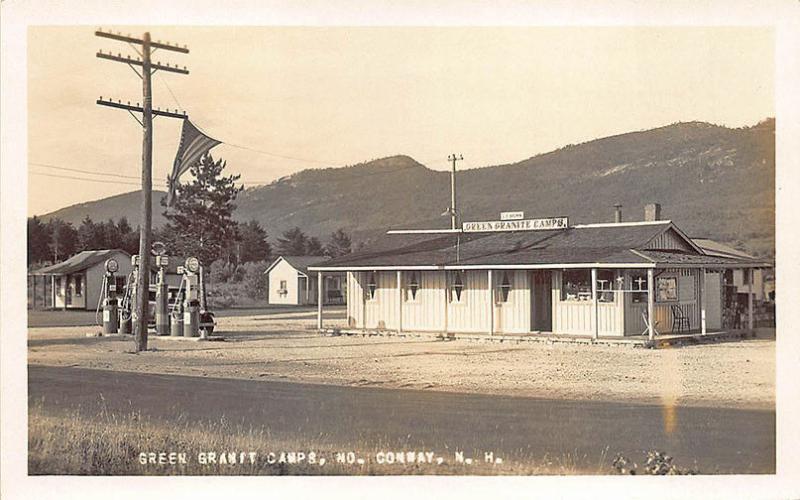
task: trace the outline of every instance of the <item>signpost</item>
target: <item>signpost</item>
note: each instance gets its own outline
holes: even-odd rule
[[[487,232],[510,231],[522,231],[543,230],[566,229],[569,227],[569,222],[568,217],[552,217],[548,218],[492,221],[470,222],[464,222],[461,229],[465,232]]]

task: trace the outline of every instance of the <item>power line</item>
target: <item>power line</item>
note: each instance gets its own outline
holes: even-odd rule
[[[67,179],[83,181],[90,182],[112,184],[122,184],[140,186],[140,183],[111,180],[103,179],[96,179],[77,177],[67,176],[55,174],[46,173],[42,172],[30,172],[31,175],[35,175],[49,177]]]
[[[141,177],[121,174],[108,173],[92,171],[59,166],[48,164],[32,162],[27,162],[31,165],[46,168],[68,171],[81,173],[85,173],[95,175],[115,177],[119,178],[134,179],[138,180]]]

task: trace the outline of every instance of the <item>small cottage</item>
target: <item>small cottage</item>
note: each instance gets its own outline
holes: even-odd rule
[[[313,264],[319,264],[326,261],[327,257],[321,256],[279,256],[266,270],[268,285],[268,295],[267,299],[269,304],[294,305],[318,304],[318,281],[310,277],[308,267]],[[322,287],[323,304],[343,304],[345,300],[344,284],[345,278],[344,273],[329,273],[325,277]]]

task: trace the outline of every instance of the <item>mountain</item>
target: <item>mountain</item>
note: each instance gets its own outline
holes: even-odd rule
[[[45,222],[52,218],[58,218],[71,223],[77,228],[86,216],[96,222],[101,222],[111,218],[115,221],[124,215],[128,220],[132,227],[137,227],[140,223],[141,191],[139,190],[98,200],[75,204],[44,215],[40,216]],[[153,226],[161,226],[166,221],[162,214],[163,210],[159,201],[168,194],[164,191],[153,190],[151,201]]]
[[[463,221],[497,219],[501,211],[522,210],[528,218],[568,214],[572,223],[612,221],[614,203],[623,204],[624,220],[642,220],[645,203],[661,202],[663,217],[671,219],[692,236],[712,238],[765,257],[774,255],[775,166],[774,119],[769,119],[751,127],[733,129],[701,122],[680,123],[645,131],[628,133],[569,146],[515,163],[460,171],[457,178],[458,204]],[[307,233],[324,239],[339,226],[352,234],[355,241],[369,241],[390,228],[448,227],[449,217],[439,215],[449,206],[449,172],[432,171],[408,156],[395,156],[347,167],[305,170],[278,180],[267,186],[246,189],[238,198],[237,220],[257,219],[274,239],[285,229],[298,225]],[[138,192],[65,208],[44,217],[58,216],[77,223],[86,214],[98,221],[126,214],[133,225],[138,219]],[[154,220],[159,224],[161,206],[154,210]]]

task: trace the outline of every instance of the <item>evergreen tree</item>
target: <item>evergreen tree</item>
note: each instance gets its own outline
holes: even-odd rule
[[[334,258],[343,255],[351,253],[352,242],[350,236],[341,228],[330,235],[330,239],[325,248],[325,255]]]
[[[271,257],[271,246],[267,240],[267,233],[255,219],[250,221],[239,226],[239,239],[237,251],[238,259],[237,264],[260,261],[269,261]]]
[[[311,237],[308,241],[306,246],[306,250],[305,254],[307,255],[314,256],[323,255],[324,250],[322,245],[320,241],[317,237]]]
[[[51,228],[42,222],[36,215],[28,219],[27,230],[27,239],[28,265],[45,261],[50,259],[51,255],[50,250],[51,236]]]
[[[195,256],[207,267],[215,260],[224,255],[224,251],[230,242],[235,239],[237,232],[237,224],[232,218],[232,214],[236,207],[234,201],[243,187],[235,184],[240,175],[222,176],[226,164],[222,159],[215,161],[210,154],[206,154],[190,170],[193,181],[177,185],[177,198],[173,207],[166,208],[164,215],[168,221],[161,234],[169,236],[162,240],[171,254],[184,257]]]
[[[104,237],[102,229],[102,222],[100,227],[91,220],[90,216],[86,215],[78,229],[78,251],[103,249]]]
[[[282,237],[278,239],[277,251],[281,255],[306,255],[306,250],[308,242],[308,238],[298,226],[283,232]]]
[[[50,245],[51,261],[58,262],[67,259],[78,251],[79,243],[79,236],[77,231],[71,224],[57,218],[52,218],[47,224],[49,232],[51,235]]]

